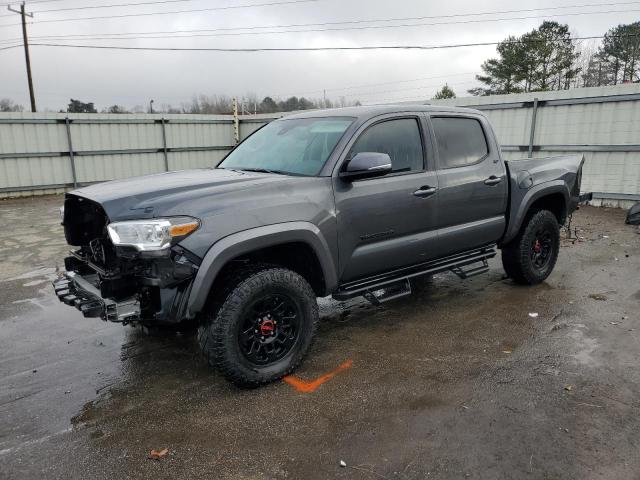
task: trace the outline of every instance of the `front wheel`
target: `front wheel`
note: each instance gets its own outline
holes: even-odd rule
[[[502,248],[502,261],[505,271],[516,283],[531,285],[541,283],[551,274],[558,257],[560,242],[559,224],[554,214],[546,210],[541,210],[532,215],[523,225],[520,232],[516,238]]]
[[[315,294],[306,280],[294,271],[276,267],[268,267],[257,271],[249,271],[239,278],[219,307],[213,307],[205,313],[204,321],[198,332],[198,338],[201,348],[209,363],[236,385],[247,388],[256,387],[276,380],[292,372],[302,361],[309,348],[316,329],[319,315]]]

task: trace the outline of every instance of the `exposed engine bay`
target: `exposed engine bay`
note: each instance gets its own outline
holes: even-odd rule
[[[67,243],[76,247],[64,261],[67,272],[54,282],[56,293],[60,300],[69,305],[73,305],[87,317],[100,317],[104,320],[125,323],[137,322],[158,324],[179,322],[185,318],[187,301],[193,279],[201,260],[178,245],[172,244],[157,250],[142,251],[134,246],[114,245],[108,231],[109,219],[100,205],[81,196],[67,195],[62,213],[64,230]]]

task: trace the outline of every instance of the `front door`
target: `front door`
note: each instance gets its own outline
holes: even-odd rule
[[[390,115],[368,123],[361,128],[347,148],[347,153],[333,177],[338,228],[341,282],[349,281],[427,260],[436,256],[437,230],[436,220],[437,176],[430,160],[431,144],[426,141],[425,118],[421,115]],[[346,181],[337,175],[354,155],[361,152],[376,152],[389,154],[392,162],[392,172],[382,177]]]
[[[432,114],[431,119],[437,153],[437,169],[439,186],[438,197],[438,230],[442,255],[452,254],[494,242],[502,236],[506,225],[507,185],[506,169],[493,136],[487,121],[483,116],[452,114]]]

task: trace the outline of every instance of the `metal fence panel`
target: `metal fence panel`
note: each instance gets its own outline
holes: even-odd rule
[[[263,126],[267,123],[273,120],[282,116],[282,113],[277,116],[273,114],[267,115],[260,115],[256,117],[241,120],[240,125],[240,140],[244,139]]]
[[[526,144],[529,140],[529,134],[531,126],[531,114],[529,109],[523,109],[514,110],[493,110],[485,112],[490,119],[494,129],[499,138],[501,143],[505,145],[521,145]]]
[[[222,124],[218,123],[170,123],[166,123],[167,139],[168,148],[206,147],[215,146],[233,146],[233,125],[231,121]]]
[[[151,154],[115,154],[107,156],[103,155],[84,155],[76,158],[77,181],[81,184],[93,183],[107,180],[120,179],[149,174],[158,173],[164,171],[164,158],[162,153],[155,153]]]
[[[42,156],[44,157],[22,158],[7,158],[0,160],[0,193],[4,190],[20,191],[21,189],[28,190],[34,185],[67,185],[72,183],[72,177],[71,170],[68,158],[57,156]]]
[[[72,186],[165,171],[216,166],[235,144],[233,116],[229,115],[187,115],[137,114],[115,115],[102,114],[0,113],[0,197],[5,196],[59,192]],[[481,109],[490,119],[503,148],[505,158],[537,157],[576,152],[585,154],[583,190],[596,192],[601,198],[640,200],[640,84],[607,87],[484,97],[472,97],[433,101],[428,103],[447,105],[468,106]],[[268,122],[284,114],[240,116],[239,135],[242,140]]]
[[[229,150],[219,150],[217,151],[177,152],[173,152],[169,154],[169,170],[180,170],[194,168],[209,168],[218,165],[218,164]]]

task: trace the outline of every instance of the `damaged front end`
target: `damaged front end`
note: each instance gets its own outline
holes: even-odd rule
[[[191,217],[154,218],[143,220],[111,221],[99,203],[77,195],[68,194],[65,199],[63,222],[67,243],[76,247],[65,260],[66,273],[54,282],[54,289],[60,301],[77,308],[86,317],[99,317],[106,321],[155,325],[177,324],[186,319],[186,306],[193,280],[201,259],[180,246],[178,242],[199,228],[199,221]]]

